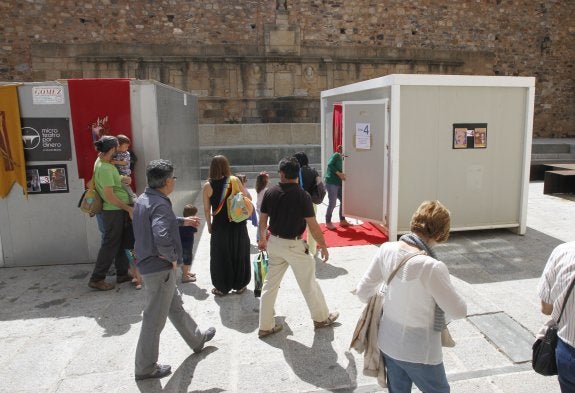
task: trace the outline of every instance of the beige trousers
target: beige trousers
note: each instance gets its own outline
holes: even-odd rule
[[[310,255],[315,256],[315,255],[317,251],[317,243],[313,236],[312,235],[309,229],[309,226],[306,226],[307,234],[307,241],[309,248]],[[317,216],[317,205],[313,204],[314,212]]]
[[[288,240],[270,236],[267,246],[269,261],[268,271],[263,286],[260,304],[259,329],[264,330],[270,330],[275,326],[274,311],[274,306],[282,279],[288,267],[291,266],[295,277],[307,304],[312,319],[319,322],[326,320],[329,316],[329,311],[324,296],[315,276],[315,260],[305,253],[305,246],[303,240]]]

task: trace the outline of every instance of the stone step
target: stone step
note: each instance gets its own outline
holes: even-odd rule
[[[231,166],[232,173],[237,174],[243,174],[247,176],[248,180],[248,187],[251,188],[255,187],[255,180],[261,171],[266,171],[272,184],[276,183],[279,179],[278,169],[278,165],[276,164],[274,165],[239,165]],[[201,179],[207,179],[208,177],[209,169],[208,165],[200,168],[201,174]],[[314,163],[309,165],[316,169],[321,177],[321,164],[317,163]]]
[[[572,149],[570,144],[566,143],[532,143],[532,154],[558,154],[571,153]]]
[[[541,153],[531,154],[531,164],[543,163],[556,162],[575,162],[575,152],[573,153],[544,153],[546,154]]]
[[[321,162],[321,145],[303,144],[299,145],[250,145],[228,146],[204,146],[200,147],[200,167],[209,166],[212,157],[216,155],[225,155],[232,166],[259,165],[277,165],[282,158],[292,156],[297,152],[301,151],[305,152],[308,158],[311,163],[317,163]]]

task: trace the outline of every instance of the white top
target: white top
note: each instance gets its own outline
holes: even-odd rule
[[[257,203],[256,201],[257,211],[259,215],[261,208],[261,206],[265,192],[267,191],[268,187],[266,187],[258,193],[257,194]]]
[[[543,302],[553,305],[553,310],[550,318],[557,322],[569,286],[575,277],[575,240],[558,246],[554,249],[549,258],[543,272],[537,288],[539,297]],[[565,342],[574,348],[575,344],[575,287],[569,297],[562,316],[558,326],[558,336]]]
[[[446,320],[456,319],[465,317],[467,313],[466,303],[451,284],[448,270],[445,264],[425,255],[419,255],[409,259],[392,280],[385,294],[384,311],[380,324],[378,343],[380,350],[387,355],[395,359],[408,362],[435,365],[442,363],[442,353],[440,332],[433,330],[435,301],[446,314]],[[368,269],[356,288],[356,295],[365,303],[378,290],[409,251],[399,247],[400,242],[390,242],[382,245],[373,259]]]

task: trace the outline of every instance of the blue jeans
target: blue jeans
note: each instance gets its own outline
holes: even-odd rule
[[[338,199],[340,202],[339,209],[339,213],[340,221],[346,220],[342,213],[342,186],[340,185],[326,184],[326,188],[328,196],[329,202],[326,213],[325,219],[326,223],[330,223],[332,218],[332,214]]]
[[[384,354],[383,353],[387,374],[387,380],[388,388],[390,393],[410,393],[414,383],[423,393],[450,393],[450,387],[447,380],[443,363],[436,365],[429,365],[418,363],[413,363],[396,360]]]
[[[103,241],[104,237],[105,230],[104,226],[104,222],[102,217],[102,213],[97,213],[96,216],[95,214],[97,222],[99,231],[101,235],[101,241]]]
[[[556,358],[558,373],[558,378],[561,390],[562,393],[571,392],[575,392],[575,348],[574,348],[567,344],[559,338],[556,349]]]

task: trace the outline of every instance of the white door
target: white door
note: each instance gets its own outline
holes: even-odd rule
[[[379,223],[388,226],[389,164],[390,160],[389,149],[389,99],[383,100],[361,101],[350,101],[342,103],[343,111],[343,119],[342,142],[344,159],[343,164],[343,169],[346,179],[343,183],[343,216]]]

